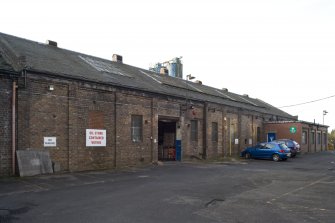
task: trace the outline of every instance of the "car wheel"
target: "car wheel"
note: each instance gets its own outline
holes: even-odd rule
[[[280,158],[278,154],[273,154],[272,159],[272,160],[276,162],[280,160]]]
[[[245,156],[246,159],[250,159],[251,158],[251,154],[250,153],[246,153]]]

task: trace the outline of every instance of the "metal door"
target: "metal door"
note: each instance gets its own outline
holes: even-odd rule
[[[176,161],[181,161],[181,140],[176,140],[176,147],[175,145],[176,151],[176,158],[175,156]]]
[[[267,133],[267,142],[272,142],[270,141],[276,140],[276,133]]]

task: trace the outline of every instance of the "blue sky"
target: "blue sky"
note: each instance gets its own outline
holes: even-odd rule
[[[157,62],[168,60],[183,55],[184,75],[191,74],[204,84],[219,88],[226,88],[235,93],[246,94],[254,98],[258,98],[278,107],[306,102],[335,95],[335,13],[335,1],[313,0],[284,0],[272,1],[268,0],[200,1],[147,1],[112,0],[80,1],[25,1],[11,0],[2,3],[1,24],[1,32],[18,36],[40,42],[44,42],[48,39],[56,41],[60,47],[108,59],[115,53],[122,55],[125,63],[143,68],[147,68]],[[299,115],[299,119],[322,124],[324,110],[329,111],[325,117],[325,124],[335,130],[335,96],[328,99],[295,107],[283,108],[283,110],[293,115]]]

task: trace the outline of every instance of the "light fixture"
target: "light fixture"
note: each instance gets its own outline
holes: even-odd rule
[[[48,88],[49,91],[53,91],[54,89],[54,85],[49,85]]]
[[[324,117],[328,112],[325,110],[323,110],[323,125],[324,123]]]

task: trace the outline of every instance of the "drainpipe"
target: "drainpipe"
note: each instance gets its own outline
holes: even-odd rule
[[[151,162],[154,162],[154,137],[155,139],[154,134],[154,98],[152,98],[151,101],[151,138],[150,136],[151,142],[151,147],[150,145],[151,151]]]
[[[117,93],[115,89],[114,96],[114,168],[117,168]]]
[[[12,94],[12,174],[15,175],[15,168],[16,164],[15,160],[16,144],[16,86],[16,81],[13,81]]]
[[[204,111],[203,118],[203,153],[202,158],[205,159],[207,158],[207,122],[208,117],[207,113],[208,109],[208,104],[206,101],[204,104],[204,109],[203,113]]]

